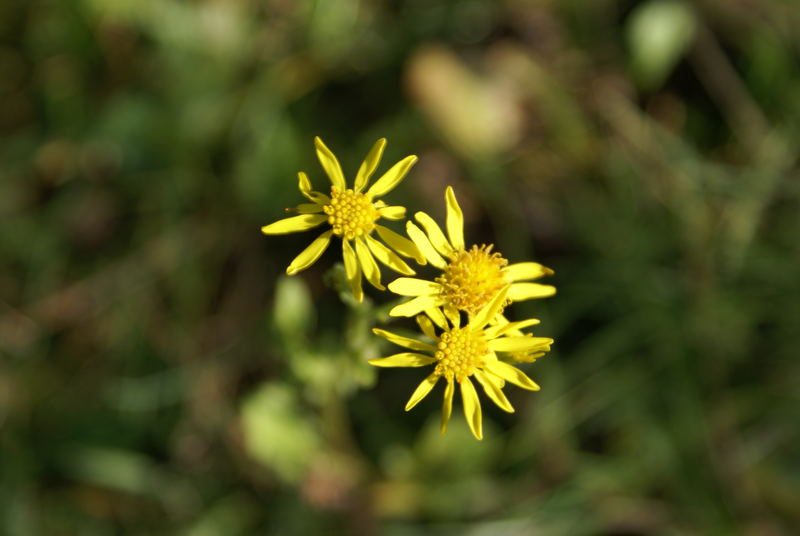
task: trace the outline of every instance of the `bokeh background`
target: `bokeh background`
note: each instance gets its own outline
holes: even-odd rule
[[[0,533],[11,535],[187,534],[191,535],[310,534],[793,535],[800,526],[800,180],[800,4],[791,0],[646,0],[357,1],[225,0],[13,0],[0,4]],[[413,153],[421,159],[390,200],[443,218],[443,187],[453,184],[466,213],[468,241],[492,243],[513,262],[535,259],[555,269],[556,297],[512,306],[515,317],[541,317],[535,333],[556,338],[553,352],[525,369],[543,388],[539,394],[507,389],[518,413],[509,416],[485,401],[485,441],[472,440],[458,408],[447,436],[437,434],[442,386],[409,414],[402,407],[423,373],[418,370],[373,370],[365,360],[395,351],[370,333],[371,326],[414,327],[386,317],[392,296],[368,290],[369,300],[357,307],[342,292],[335,248],[302,275],[287,279],[282,270],[316,233],[265,238],[258,229],[301,200],[295,173],[305,169],[320,190],[327,183],[313,153],[313,136],[322,135],[351,177],[376,138],[390,139],[382,167]]]

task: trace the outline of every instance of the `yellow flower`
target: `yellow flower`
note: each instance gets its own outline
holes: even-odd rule
[[[363,301],[361,279],[362,273],[375,288],[385,290],[380,281],[380,271],[375,259],[402,274],[411,275],[415,273],[394,251],[416,260],[420,264],[426,264],[425,259],[414,243],[376,222],[382,218],[396,220],[405,218],[405,208],[401,206],[387,206],[384,202],[372,200],[389,192],[400,183],[418,158],[412,154],[396,163],[364,192],[363,191],[379,163],[387,141],[382,138],[375,143],[360,166],[352,189],[348,188],[339,162],[318,136],[315,140],[317,157],[331,182],[330,195],[312,190],[310,180],[304,172],[299,173],[299,191],[312,203],[302,203],[292,210],[299,214],[262,227],[261,231],[268,235],[305,231],[326,223],[331,227],[320,235],[292,261],[286,271],[289,276],[307,268],[319,258],[327,248],[333,234],[341,238],[346,275],[357,301]],[[395,251],[371,236],[373,231]]]
[[[422,381],[411,396],[405,408],[408,412],[431,391],[441,377],[446,379],[441,427],[441,432],[445,433],[451,412],[455,383],[459,384],[466,419],[474,436],[482,440],[482,421],[480,404],[476,390],[470,378],[474,377],[481,385],[485,393],[498,407],[510,413],[515,411],[501,389],[507,381],[528,390],[538,391],[540,387],[515,366],[499,359],[496,352],[540,352],[549,350],[554,339],[528,336],[510,335],[510,332],[538,323],[537,319],[487,326],[503,307],[509,287],[504,287],[482,308],[471,316],[468,324],[462,327],[458,315],[438,327],[444,331],[437,336],[431,319],[424,315],[417,316],[417,320],[423,333],[435,343],[431,344],[378,329],[372,331],[397,345],[415,351],[399,353],[383,358],[369,360],[370,364],[381,367],[420,367],[434,364],[434,371]]]
[[[499,290],[509,285],[506,303],[555,295],[555,287],[526,281],[553,274],[552,270],[534,262],[527,262],[511,264],[499,253],[492,251],[493,245],[472,245],[469,249],[465,247],[462,212],[452,188],[448,186],[445,193],[447,211],[446,220],[447,238],[433,219],[423,212],[416,212],[415,219],[423,226],[425,232],[412,222],[407,222],[407,233],[429,262],[443,272],[433,281],[411,278],[399,278],[388,285],[389,290],[400,295],[414,298],[395,307],[389,312],[393,316],[413,316],[423,311],[437,313],[434,308],[441,308],[448,317],[456,316],[460,310],[471,316],[484,307]],[[489,320],[502,322],[502,306],[498,312],[498,318]]]

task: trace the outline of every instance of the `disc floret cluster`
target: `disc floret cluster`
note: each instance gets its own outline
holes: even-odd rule
[[[426,396],[442,378],[445,383],[441,431],[445,433],[451,413],[455,388],[458,384],[467,423],[476,439],[482,439],[482,411],[473,380],[479,383],[486,396],[505,412],[515,411],[502,389],[507,382],[528,390],[539,390],[539,386],[517,367],[519,363],[532,362],[546,353],[553,342],[552,338],[534,336],[523,330],[540,322],[534,318],[511,322],[504,314],[512,302],[554,296],[556,287],[531,281],[554,273],[537,262],[510,263],[492,244],[465,244],[463,214],[452,187],[445,189],[446,216],[445,231],[426,213],[418,212],[405,225],[406,237],[378,223],[381,219],[404,220],[407,210],[376,199],[388,193],[402,181],[417,159],[413,154],[396,163],[366,190],[370,178],[378,167],[386,142],[383,138],[375,143],[358,170],[352,188],[348,188],[339,161],[320,139],[315,138],[317,156],[331,183],[329,195],[313,190],[307,174],[299,172],[299,191],[310,201],[288,210],[298,214],[262,227],[262,232],[269,235],[303,231],[325,224],[329,227],[292,261],[286,269],[287,274],[293,275],[309,267],[322,256],[334,236],[341,239],[345,273],[356,302],[363,301],[362,277],[378,290],[385,290],[377,261],[404,276],[415,275],[415,271],[400,256],[411,259],[419,266],[430,265],[437,273],[430,280],[400,276],[387,285],[389,291],[406,299],[389,311],[393,317],[415,317],[421,338],[412,338],[376,328],[374,333],[409,351],[370,360],[370,364],[380,367],[434,367],[411,395],[405,409],[410,410]]]

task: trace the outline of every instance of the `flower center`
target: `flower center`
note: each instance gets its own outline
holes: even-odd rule
[[[481,365],[483,356],[490,352],[482,331],[477,332],[464,328],[455,328],[442,334],[435,356],[438,361],[434,371],[437,376],[444,376],[449,380],[456,379],[459,383],[474,373],[475,369]]]
[[[366,194],[357,193],[350,189],[341,191],[336,187],[331,188],[331,202],[323,207],[324,212],[328,215],[328,221],[332,227],[334,234],[351,240],[358,236],[369,234],[374,229],[376,220],[380,217],[377,209],[373,206],[371,197]]]
[[[459,250],[443,272],[436,280],[442,287],[442,296],[446,302],[460,310],[466,311],[470,314],[475,314],[495,296],[495,294],[510,282],[503,275],[502,270],[509,262],[498,253],[491,251],[493,245],[479,247],[473,244],[471,250]]]

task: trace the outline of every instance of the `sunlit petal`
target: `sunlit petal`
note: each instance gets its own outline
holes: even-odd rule
[[[477,393],[469,378],[465,378],[460,384],[462,400],[466,419],[469,426],[474,436],[481,441],[482,438],[482,416],[480,404]]]
[[[456,199],[452,187],[448,185],[445,195],[447,209],[446,224],[450,244],[457,250],[464,249],[465,246],[463,229],[464,223],[462,211]]]
[[[319,137],[315,137],[315,144],[317,156],[322,166],[329,178],[333,186],[337,187],[341,191],[346,190],[346,184],[340,164],[335,156]]]
[[[411,396],[405,407],[406,412],[410,410],[417,404],[433,389],[439,378],[434,372],[422,381]]]
[[[386,194],[398,185],[406,175],[412,166],[416,163],[417,159],[416,155],[411,155],[398,162],[393,166],[368,189],[367,193],[376,198]]]
[[[432,307],[436,304],[436,299],[431,296],[420,296],[396,306],[389,311],[390,316],[395,316],[412,317]]]
[[[411,350],[435,352],[436,351],[436,347],[426,343],[377,328],[373,328],[373,333],[384,338],[390,342],[397,345]]]
[[[402,255],[409,258],[414,258],[417,263],[421,265],[427,264],[427,261],[414,242],[402,236],[388,228],[381,225],[376,225],[376,230],[379,236],[392,248],[397,252]]]
[[[440,429],[440,433],[443,434],[446,432],[449,420],[452,413],[452,409],[453,397],[455,389],[453,380],[448,380],[445,390],[442,411],[442,416]]]
[[[503,271],[506,277],[511,281],[517,281],[535,279],[547,275],[553,275],[554,271],[536,262],[523,262],[509,265]]]
[[[359,168],[354,183],[354,190],[359,193],[366,185],[369,179],[377,167],[382,156],[387,141],[384,137],[375,142],[371,149]]]
[[[440,254],[449,257],[453,255],[454,251],[453,246],[449,243],[441,229],[437,223],[430,216],[423,212],[415,212],[415,218],[423,227],[431,244],[433,245]]]
[[[330,242],[332,231],[330,230],[325,232],[318,237],[305,249],[298,255],[294,259],[286,270],[287,275],[293,275],[307,268],[315,262],[324,252],[327,248]]]
[[[476,370],[474,375],[479,382],[483,387],[484,391],[491,400],[499,407],[503,410],[509,413],[513,413],[514,409],[501,389],[493,382],[489,378],[490,375],[484,374],[481,370]]]
[[[521,371],[515,367],[502,361],[496,360],[487,360],[484,365],[485,370],[507,381],[527,390],[537,391],[541,388]]]
[[[380,277],[380,270],[368,248],[361,239],[355,239],[355,250],[363,273],[369,282],[376,288],[380,290],[385,290],[385,287],[381,284]]]
[[[550,297],[556,293],[556,287],[550,285],[546,285],[535,283],[512,283],[507,297],[513,301],[520,301],[529,299]]]
[[[397,255],[383,244],[368,235],[365,236],[366,243],[372,253],[380,262],[399,273],[407,275],[411,275],[415,274],[414,270]]]
[[[419,367],[432,364],[437,360],[435,358],[421,354],[410,352],[403,352],[386,357],[377,359],[371,359],[367,361],[372,365],[380,367]]]
[[[443,257],[439,254],[423,231],[412,222],[408,221],[406,225],[407,234],[418,248],[419,250],[432,265],[442,270],[446,269],[447,263]]]
[[[303,215],[294,216],[280,220],[268,225],[263,226],[261,230],[262,233],[271,235],[284,234],[303,231],[313,228],[327,221],[327,215],[311,214],[301,214]]]
[[[387,285],[389,290],[396,294],[404,296],[413,296],[436,295],[441,291],[441,286],[438,282],[424,280],[415,278],[402,277],[396,279]]]

